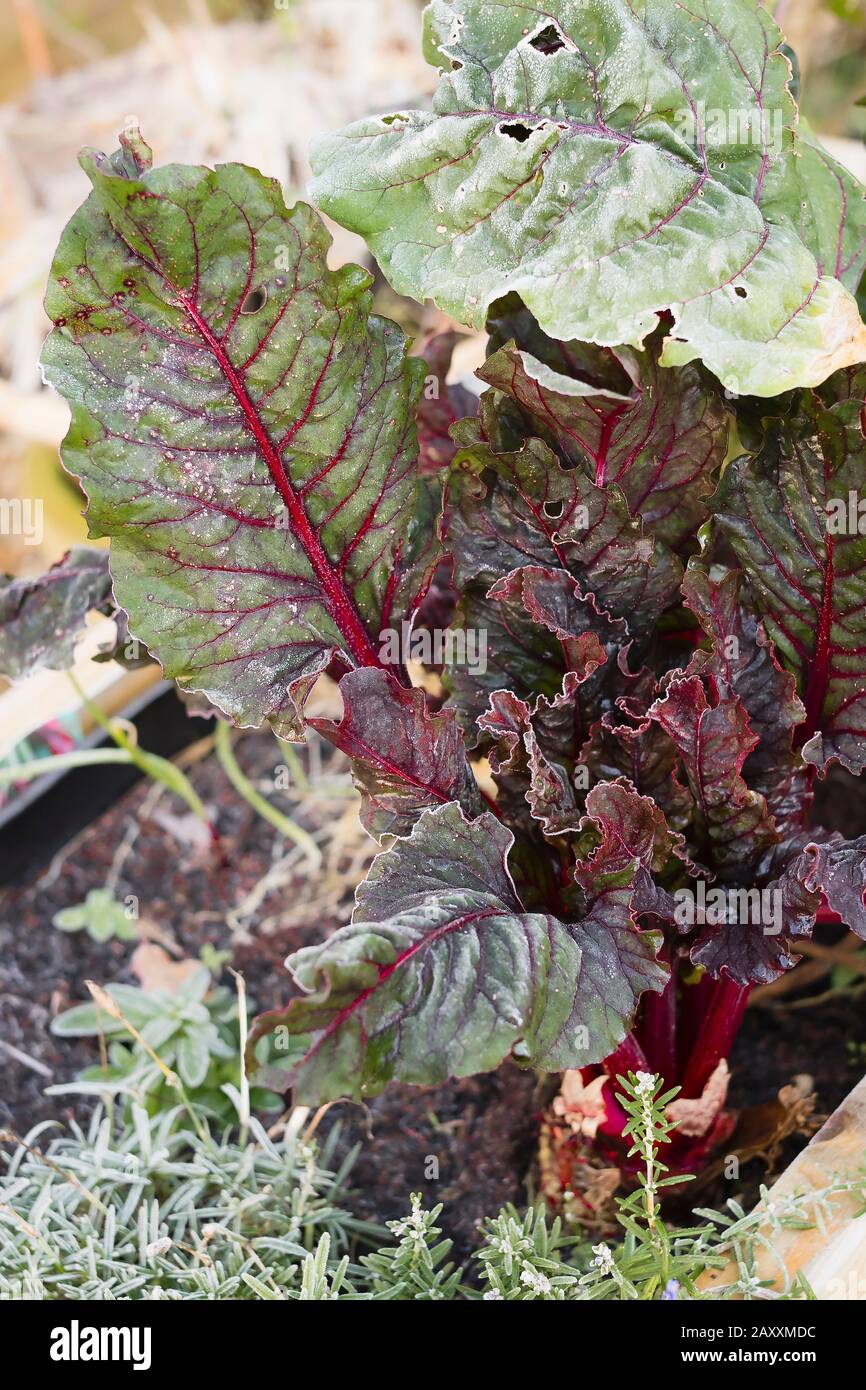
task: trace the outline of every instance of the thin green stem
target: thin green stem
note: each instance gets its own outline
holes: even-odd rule
[[[210,822],[207,810],[186,775],[171,761],[141,749],[128,734],[119,722],[109,719],[103,712],[88,696],[72,672],[66,672],[71,684],[94,720],[127,756],[123,761],[129,761],[145,775],[160,783],[180,797],[197,817],[210,827]]]
[[[0,768],[0,786],[6,786],[21,781],[27,781],[56,771],[59,772],[77,768],[107,764],[131,764],[133,760],[127,751],[117,748],[112,749],[80,750],[38,758],[12,766]]]
[[[300,759],[292,743],[287,740],[276,738],[294,783],[300,792],[307,793],[310,789],[310,784]]]
[[[257,790],[243,772],[235,757],[231,742],[232,736],[230,727],[224,720],[217,720],[215,742],[217,755],[221,765],[234,789],[245,799],[252,808],[282,834],[304,850],[313,868],[317,870],[321,867],[322,859],[321,852],[315,842],[306,830],[274,807]]]

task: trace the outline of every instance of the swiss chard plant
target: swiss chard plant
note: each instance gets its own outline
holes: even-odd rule
[[[822,913],[866,937],[866,837],[848,840],[813,823],[812,783],[835,764],[857,777],[866,766],[866,438],[866,332],[856,298],[866,262],[866,192],[798,123],[794,61],[770,15],[751,0],[464,0],[434,0],[425,13],[425,50],[442,75],[431,109],[367,118],[314,147],[313,203],[364,238],[393,288],[490,334],[480,404],[445,383],[450,341],[409,357],[401,330],[374,314],[370,274],[357,267],[328,268],[329,233],[310,205],[286,207],[278,184],[244,165],[155,167],[138,132],[124,132],[117,154],[82,153],[92,191],[64,232],[50,278],[44,374],[73,408],[62,459],[86,492],[91,535],[110,537],[113,597],[133,632],[184,691],[202,692],[229,721],[303,739],[306,697],[323,671],[340,681],[342,719],[308,721],[352,759],[365,827],[382,843],[347,926],[287,962],[298,988],[285,1010],[259,1020],[250,1047],[303,1102],[374,1095],[392,1080],[427,1085],[516,1062],[547,1071],[579,1071],[598,1134],[623,1147],[627,1118],[603,1079],[631,1069],[681,1087],[672,1165],[696,1162],[725,1132],[726,1059],[751,988],[786,971]],[[20,604],[35,629],[41,608],[53,634],[75,578],[56,579]],[[438,696],[418,684],[418,658],[442,676]]]

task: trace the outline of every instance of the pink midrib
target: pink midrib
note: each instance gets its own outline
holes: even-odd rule
[[[823,571],[822,594],[817,626],[815,651],[804,700],[806,715],[801,741],[807,741],[819,729],[830,676],[831,642],[835,574],[834,567],[834,538],[832,534],[827,534],[826,564]]]
[[[328,608],[345,639],[351,657],[361,666],[383,667],[378,654],[351,597],[332,566],[323,546],[287,476],[282,460],[259,416],[240,374],[229,358],[224,347],[189,296],[180,294],[183,307],[215,358],[251,429],[274,482],[287,509],[294,533],[306,554],[314,574],[322,589]]]

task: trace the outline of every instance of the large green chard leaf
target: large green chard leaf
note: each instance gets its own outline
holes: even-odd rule
[[[353,759],[353,775],[362,797],[361,820],[373,836],[408,833],[423,810],[435,805],[458,800],[470,816],[481,810],[478,791],[467,762],[464,743],[452,709],[431,715],[422,689],[405,689],[391,674],[373,667],[347,673],[339,683],[345,711],[340,723],[312,717],[307,722]]]
[[[78,546],[72,548],[51,570],[35,578],[0,577],[0,673],[15,678],[26,676],[42,667],[65,669],[72,665],[76,639],[83,630],[88,611],[113,612],[107,552],[92,547]]]
[[[525,912],[506,864],[514,836],[489,814],[468,822],[455,804],[424,813],[409,836],[376,860],[359,892],[355,920],[321,945],[295,952],[288,963],[307,996],[259,1020],[252,1040],[281,1030],[291,1049],[291,1065],[280,1080],[295,1087],[300,1102],[375,1095],[391,1080],[428,1085],[496,1067],[512,1051],[522,1064],[553,1070],[587,1064],[608,1054],[625,1035],[642,990],[662,990],[667,972],[655,959],[660,937],[636,930],[630,906],[636,859],[618,863],[616,872],[586,870],[584,884],[588,910],[581,921],[566,923],[548,914]]]
[[[244,166],[150,168],[149,150],[128,134],[111,160],[88,150],[81,157],[94,189],[65,231],[53,266],[46,304],[55,326],[43,353],[46,376],[72,404],[73,418],[62,457],[88,493],[90,533],[112,537],[112,567],[118,601],[129,611],[133,628],[183,688],[202,691],[240,723],[270,722],[282,733],[294,731],[306,691],[335,652],[352,665],[377,665],[377,635],[413,603],[422,579],[414,564],[417,448],[414,413],[425,370],[423,361],[406,359],[400,330],[371,314],[370,277],[357,267],[327,270],[328,234],[312,210],[301,204],[287,212],[277,183]]]
[[[427,10],[427,54],[445,69],[430,112],[406,112],[360,121],[313,148],[314,198],[327,213],[365,236],[396,289],[422,299],[429,297],[459,320],[480,327],[493,300],[517,291],[546,332],[557,338],[640,346],[667,309],[674,318],[662,361],[672,367],[701,358],[732,392],[765,396],[822,381],[836,368],[866,359],[866,333],[853,298],[866,258],[866,207],[857,181],[795,132],[795,105],[786,85],[790,70],[771,16],[753,0],[552,0],[542,8],[527,0],[434,0]]]
[[[673,547],[690,540],[710,514],[707,500],[714,488],[713,473],[723,461],[727,448],[728,422],[717,391],[710,388],[693,365],[669,371],[659,367],[655,343],[645,352],[592,348],[576,343],[554,343],[538,330],[526,332],[525,313],[496,322],[499,335],[510,326],[517,331],[489,356],[477,375],[520,405],[529,430],[549,443],[565,462],[582,466],[599,488],[613,482],[621,489],[632,515],[642,517],[649,534]]]
[[[836,760],[857,775],[866,767],[866,535],[860,533],[858,505],[866,467],[866,449],[858,418],[850,419],[850,407],[844,403],[826,412],[809,400],[788,424],[771,432],[759,456],[735,461],[725,472],[717,497],[717,518],[747,574],[755,600],[777,652],[796,675],[805,710],[803,758],[822,769]]]

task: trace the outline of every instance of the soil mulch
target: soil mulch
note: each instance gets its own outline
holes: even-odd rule
[[[53,1015],[86,996],[85,981],[130,980],[128,943],[97,944],[84,934],[56,931],[51,920],[60,908],[83,901],[89,889],[111,883],[118,897],[136,896],[145,929],[182,956],[197,956],[204,943],[231,950],[257,1008],[272,1008],[287,998],[289,983],[281,962],[292,949],[317,941],[348,920],[353,890],[375,848],[359,827],[344,762],[330,750],[314,750],[326,760],[320,773],[342,793],[319,801],[273,790],[281,752],[271,737],[250,733],[237,740],[236,751],[245,772],[315,836],[325,856],[323,868],[314,875],[296,851],[236,796],[212,755],[193,763],[188,772],[219,829],[221,854],[184,844],[185,827],[165,815],[180,817],[177,803],[146,784],[138,784],[41,871],[3,893],[0,903],[0,1028],[2,1072],[0,1125],[22,1135],[36,1122],[86,1114],[90,1104],[73,1097],[45,1097],[44,1086],[67,1081],[96,1058],[92,1040],[56,1040],[48,1030]],[[342,1103],[329,1109],[322,1127],[340,1122],[342,1147],[363,1140],[353,1173],[356,1210],[367,1218],[385,1220],[405,1213],[409,1192],[421,1191],[428,1203],[446,1202],[441,1222],[461,1258],[477,1244],[477,1222],[506,1202],[524,1202],[546,1093],[534,1077],[509,1064],[493,1074],[422,1090],[398,1085],[365,1106]],[[863,1059],[849,1056],[848,1042],[866,1044],[866,1014],[860,998],[838,995],[812,1008],[750,1008],[732,1057],[734,1107],[770,1100],[798,1072],[813,1077],[821,1113],[841,1102],[863,1070]],[[802,1139],[786,1144],[787,1160]],[[767,1175],[754,1163],[755,1182]]]

